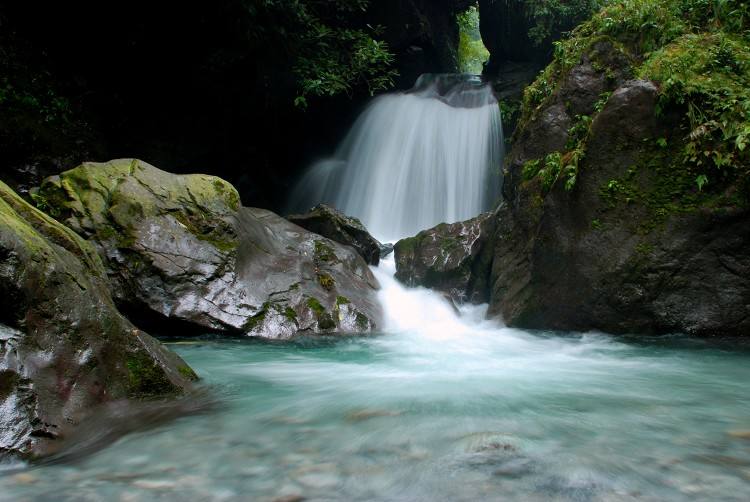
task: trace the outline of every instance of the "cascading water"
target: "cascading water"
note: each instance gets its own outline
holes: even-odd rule
[[[411,235],[442,222],[452,222],[470,218],[490,208],[499,194],[503,138],[501,119],[498,105],[491,88],[478,77],[469,75],[422,75],[411,91],[382,96],[376,99],[359,118],[333,157],[315,164],[300,181],[292,195],[292,211],[303,211],[320,202],[325,202],[361,220],[373,235],[383,240],[394,240]]]

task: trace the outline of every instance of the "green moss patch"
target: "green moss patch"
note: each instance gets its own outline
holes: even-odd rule
[[[292,307],[288,306],[284,309],[284,314],[287,319],[291,321],[296,323],[298,317],[296,312]]]
[[[341,305],[349,304],[351,303],[350,300],[343,296],[339,295],[336,300],[336,305],[340,306]]]
[[[317,278],[320,285],[326,290],[331,291],[335,285],[335,281],[333,277],[328,274],[324,273],[318,273]]]
[[[683,163],[679,156],[680,144],[672,147],[664,146],[659,139],[645,142],[638,163],[629,168],[623,176],[609,180],[600,187],[599,194],[610,210],[623,205],[639,206],[645,208],[645,217],[632,220],[639,222],[639,227],[635,229],[638,233],[647,234],[662,225],[670,215],[690,212],[702,207],[731,203],[721,195],[702,190],[695,184],[695,178],[698,172],[697,166]]]
[[[128,396],[141,398],[173,394],[178,390],[169,379],[164,369],[154,360],[149,357],[147,353],[140,352],[129,354],[126,363],[128,374]]]
[[[323,262],[328,263],[335,262],[337,258],[331,246],[324,242],[325,241],[317,240],[314,243],[314,259],[319,262]]]
[[[307,306],[318,316],[325,314],[325,309],[321,303],[314,297],[307,298]]]
[[[198,381],[198,376],[193,370],[193,369],[186,365],[180,365],[177,369],[180,374],[185,378],[190,381]]]

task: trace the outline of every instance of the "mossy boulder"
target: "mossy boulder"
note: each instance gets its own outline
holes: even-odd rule
[[[341,244],[350,246],[356,250],[369,265],[378,265],[381,252],[381,243],[374,238],[357,218],[350,217],[325,204],[319,204],[306,213],[286,216],[289,221],[310,231],[321,235]]]
[[[503,191],[505,200],[495,225],[490,315],[501,316],[509,325],[528,328],[571,330],[599,330],[616,333],[685,333],[700,336],[746,336],[750,331],[750,215],[747,185],[747,154],[736,146],[737,136],[730,143],[710,140],[732,130],[731,123],[743,125],[727,111],[728,125],[691,123],[697,106],[708,116],[724,113],[713,95],[723,94],[734,103],[750,103],[740,92],[747,77],[744,63],[736,68],[708,68],[720,52],[727,60],[746,60],[746,51],[732,42],[738,36],[730,33],[706,34],[717,29],[708,9],[702,22],[693,11],[684,11],[687,2],[626,1],[612,5],[573,32],[572,37],[561,44],[552,63],[526,92],[523,114],[509,154]],[[710,159],[692,154],[698,143],[711,152]],[[676,98],[675,84],[684,81],[682,101]],[[663,29],[641,31],[652,21]]]
[[[0,454],[43,455],[55,449],[55,445],[78,425],[96,407],[115,400],[176,396],[184,393],[195,376],[187,364],[144,332],[137,329],[118,312],[109,293],[105,269],[94,247],[71,230],[25,202],[5,184],[0,181],[0,295],[3,299],[0,306]]]
[[[46,180],[34,196],[38,204],[94,244],[104,263],[116,301],[129,314],[164,334],[186,334],[214,331],[272,337],[288,337],[298,332],[359,331],[360,327],[343,315],[334,316],[337,294],[352,298],[352,309],[368,319],[366,330],[373,329],[380,314],[374,293],[378,286],[367,265],[355,251],[298,227],[269,211],[241,207],[236,189],[219,178],[203,175],[174,175],[138,160],[121,159],[105,163],[87,163]],[[318,323],[319,316],[307,306],[308,298],[317,298],[335,322]]]
[[[467,302],[476,303],[488,302],[489,296],[489,277],[492,254],[491,238],[496,217],[491,213],[486,213],[467,221],[448,224],[443,223],[433,228],[421,232],[415,236],[398,241],[394,247],[395,258],[397,271],[395,277],[408,286],[422,286],[438,290],[450,296],[453,301],[459,303]]]

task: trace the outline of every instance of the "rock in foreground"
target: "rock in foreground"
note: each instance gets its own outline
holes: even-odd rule
[[[333,208],[324,204],[319,204],[304,214],[287,216],[288,220],[310,231],[342,244],[352,246],[364,259],[369,265],[378,265],[381,255],[381,243],[374,238],[357,218],[347,216]]]
[[[40,205],[80,234],[94,243],[101,255],[113,286],[113,294],[126,311],[151,320],[168,334],[176,329],[201,332],[208,330],[284,339],[300,332],[358,332],[374,330],[380,316],[380,308],[375,298],[377,282],[363,259],[352,249],[305,230],[266,210],[242,207],[235,188],[219,178],[202,175],[172,175],[138,160],[122,159],[102,164],[88,163],[46,180],[35,197]]]
[[[42,455],[54,449],[56,441],[77,425],[96,406],[116,400],[172,396],[182,394],[196,376],[187,364],[148,335],[137,329],[118,313],[108,291],[105,272],[94,248],[69,229],[29,205],[0,181],[0,316],[0,452],[32,456]]]

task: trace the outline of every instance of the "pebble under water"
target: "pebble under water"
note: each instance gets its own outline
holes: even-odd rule
[[[222,404],[207,414],[188,416],[152,429],[126,435],[104,449],[76,461],[8,471],[0,477],[0,500],[290,500],[466,501],[489,500],[573,500],[577,501],[658,500],[746,500],[750,489],[750,351],[733,343],[701,342],[678,337],[644,340],[590,334],[528,333],[484,320],[482,307],[465,308],[460,318],[433,292],[400,288],[390,277],[393,262],[387,262],[376,272],[384,287],[381,296],[387,315],[387,333],[376,336],[302,338],[286,343],[212,339],[173,342],[168,345],[192,365]]]

